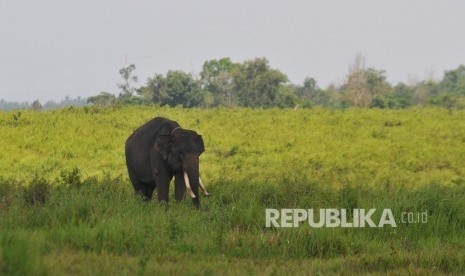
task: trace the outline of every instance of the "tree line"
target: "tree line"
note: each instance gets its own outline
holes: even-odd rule
[[[65,98],[59,101],[48,101],[43,104],[38,100],[34,100],[32,103],[26,102],[16,102],[6,101],[0,98],[0,110],[9,110],[28,109],[32,109],[37,111],[44,110],[57,109],[72,106],[81,106],[88,105],[88,99],[79,97],[75,98],[72,98],[66,95]]]
[[[209,60],[204,63],[200,74],[196,75],[178,70],[169,71],[165,74],[156,74],[148,79],[146,83],[138,88],[133,87],[138,79],[134,72],[136,68],[134,64],[122,68],[120,72],[123,82],[117,86],[122,90],[118,96],[105,92],[88,98],[88,102],[98,105],[107,105],[119,103],[128,104],[156,104],[160,105],[207,108],[212,107],[260,107],[267,108],[272,107],[289,108],[302,107],[306,108],[316,106],[339,108],[357,107],[364,108],[407,108],[413,106],[440,106],[448,108],[465,108],[465,66],[461,65],[456,69],[445,72],[441,81],[429,79],[410,84],[400,83],[393,85],[387,81],[386,72],[372,67],[366,67],[363,56],[357,55],[342,85],[331,85],[323,90],[314,78],[308,77],[299,85],[291,84],[286,75],[278,69],[272,68],[266,58],[257,58],[240,63],[236,63],[227,58]]]
[[[207,108],[214,107],[229,107],[294,108],[298,107],[309,108],[316,106],[335,108],[357,107],[362,108],[407,108],[413,106],[439,106],[460,109],[465,108],[465,66],[461,65],[455,69],[445,72],[441,80],[429,79],[407,84],[402,82],[393,85],[387,81],[386,71],[371,67],[366,67],[363,55],[357,55],[343,83],[339,85],[331,85],[322,89],[313,77],[306,77],[301,85],[292,84],[284,73],[270,65],[266,58],[257,58],[239,63],[234,62],[229,58],[209,60],[204,63],[200,74],[187,73],[180,70],[171,70],[164,74],[156,74],[148,79],[145,84],[137,87],[138,78],[135,74],[136,64],[127,65],[119,70],[122,82],[117,85],[121,92],[117,96],[108,92],[102,92],[87,99],[87,103],[99,106],[119,104],[152,104],[174,106]],[[79,98],[74,101],[68,98],[59,103],[50,102],[42,105],[36,100],[32,105],[0,101],[0,109],[24,108],[29,107],[37,110],[74,104],[81,105],[86,104],[86,99]]]

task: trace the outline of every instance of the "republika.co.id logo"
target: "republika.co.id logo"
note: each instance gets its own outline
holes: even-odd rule
[[[266,227],[286,228],[287,227],[299,227],[301,223],[307,222],[309,226],[313,228],[332,227],[354,228],[373,227],[397,227],[398,223],[408,224],[417,223],[427,223],[428,215],[428,211],[418,212],[402,212],[396,221],[396,219],[391,209],[382,209],[378,220],[372,216],[376,213],[377,209],[354,209],[350,212],[346,209],[333,209],[319,209],[319,211],[312,209],[266,209]],[[314,216],[316,211],[318,216]]]

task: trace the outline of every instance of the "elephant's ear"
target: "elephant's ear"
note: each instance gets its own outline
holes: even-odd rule
[[[198,151],[201,153],[203,153],[205,150],[203,139],[201,135],[198,135],[196,138],[196,142],[198,147],[199,147]]]
[[[171,148],[172,142],[171,136],[161,136],[157,138],[156,138],[154,146],[155,150],[157,150],[162,156],[165,161],[168,157],[168,154]]]

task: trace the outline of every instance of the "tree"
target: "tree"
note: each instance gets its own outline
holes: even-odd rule
[[[330,94],[323,90],[319,88],[317,83],[315,79],[310,77],[305,78],[302,86],[298,86],[295,88],[296,94],[299,99],[304,107],[309,107],[315,104],[322,106],[329,106],[331,102],[331,98]]]
[[[276,101],[275,99],[275,105],[281,108],[292,107],[296,107],[298,102],[298,99],[295,93],[295,88],[291,85],[285,85],[287,86],[282,86],[278,87],[279,91]]]
[[[43,107],[39,100],[35,100],[32,104],[31,108],[35,111],[41,111]]]
[[[403,83],[398,83],[397,85],[393,87],[393,92],[394,93],[383,96],[383,103],[385,108],[407,108],[413,104],[414,95],[415,91],[414,88]]]
[[[346,86],[348,97],[353,104],[358,107],[367,107],[371,104],[372,98],[370,97],[370,93],[366,84],[366,80],[364,72],[365,70],[365,60],[363,56],[358,53],[355,59],[354,64],[351,65]]]
[[[465,95],[465,67],[464,65],[460,65],[457,69],[445,72],[443,79],[440,83],[440,88],[445,92],[447,92],[457,94]]]
[[[200,89],[198,82],[189,74],[179,71],[169,71],[165,76],[158,74],[148,80],[146,87],[140,90],[140,94],[147,96],[151,95],[152,102],[162,105],[168,105],[173,107],[177,105],[181,105],[185,107],[192,107],[199,106],[203,103],[204,97]]]
[[[428,103],[432,97],[435,97],[439,92],[439,87],[438,83],[434,80],[432,79],[428,79],[430,80],[425,80],[413,85],[414,93],[413,99],[413,103],[417,105],[422,105]]]
[[[200,77],[200,86],[206,93],[206,102],[214,105],[215,106],[233,106],[237,104],[237,97],[233,85],[234,70],[237,70],[238,64],[234,63],[228,58],[223,58],[219,60],[211,60],[204,63]]]
[[[385,70],[378,70],[374,68],[365,69],[365,59],[361,54],[357,54],[353,65],[350,66],[347,82],[345,86],[348,98],[352,103],[354,105],[358,107],[372,107],[376,99],[386,93],[389,93],[393,90],[386,80]]]
[[[270,68],[267,58],[257,58],[256,59],[247,61],[240,65],[237,70],[234,71],[233,80],[234,89],[237,91],[239,104],[242,106],[251,107],[266,107],[277,106],[279,103],[279,95],[281,86],[288,81],[287,76],[279,71],[280,70]]]
[[[131,64],[127,66],[120,69],[119,72],[123,80],[123,83],[117,84],[118,88],[122,89],[121,90],[121,93],[119,97],[122,99],[130,99],[133,95],[133,93],[137,90],[133,87],[133,83],[137,82],[138,78],[133,72],[136,68],[135,64]]]
[[[446,71],[443,78],[440,82],[433,86],[429,94],[428,103],[431,104],[440,106],[445,107],[450,110],[453,108],[464,108],[465,102],[465,65],[460,65],[457,69]]]
[[[166,86],[166,79],[163,75],[159,74],[155,74],[155,76],[151,78],[148,79],[146,86],[140,88],[138,93],[147,99],[151,99],[149,100],[154,103],[158,103],[164,105],[168,103],[169,97]]]
[[[89,97],[87,100],[87,103],[90,103],[101,107],[114,104],[115,102],[116,104],[116,98],[114,95],[107,92],[100,92],[100,94],[96,96]]]
[[[303,85],[299,90],[298,88],[297,94],[300,99],[309,100],[313,100],[317,94],[319,89],[319,88],[315,79],[314,78],[306,77],[304,80]]]

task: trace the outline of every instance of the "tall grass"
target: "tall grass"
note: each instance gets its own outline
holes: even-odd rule
[[[10,194],[8,205],[2,205],[1,226],[1,269],[8,274],[14,270],[21,274],[37,271],[53,271],[56,267],[43,265],[47,257],[63,250],[67,252],[83,252],[140,258],[142,265],[153,256],[160,258],[213,258],[220,256],[235,259],[279,260],[330,259],[341,258],[349,266],[365,271],[388,271],[406,263],[422,268],[434,268],[443,272],[465,272],[465,267],[461,261],[464,256],[465,213],[462,208],[465,197],[465,187],[459,186],[446,188],[436,185],[425,186],[415,190],[391,189],[367,187],[347,187],[337,190],[308,181],[294,182],[282,182],[288,189],[266,184],[241,182],[214,182],[211,186],[212,197],[204,199],[201,211],[193,209],[190,202],[177,203],[172,200],[167,210],[154,202],[145,203],[134,197],[128,183],[121,179],[84,179],[82,186],[66,186],[54,184],[26,185],[18,190],[18,186],[4,185],[0,196],[3,200]],[[304,222],[297,228],[266,228],[264,209],[271,208],[390,208],[397,217],[401,211],[416,212],[429,210],[428,223],[405,224],[399,223],[396,228],[312,228]],[[40,204],[31,203],[29,195],[34,192],[48,194]],[[446,255],[452,251],[456,255]]]

